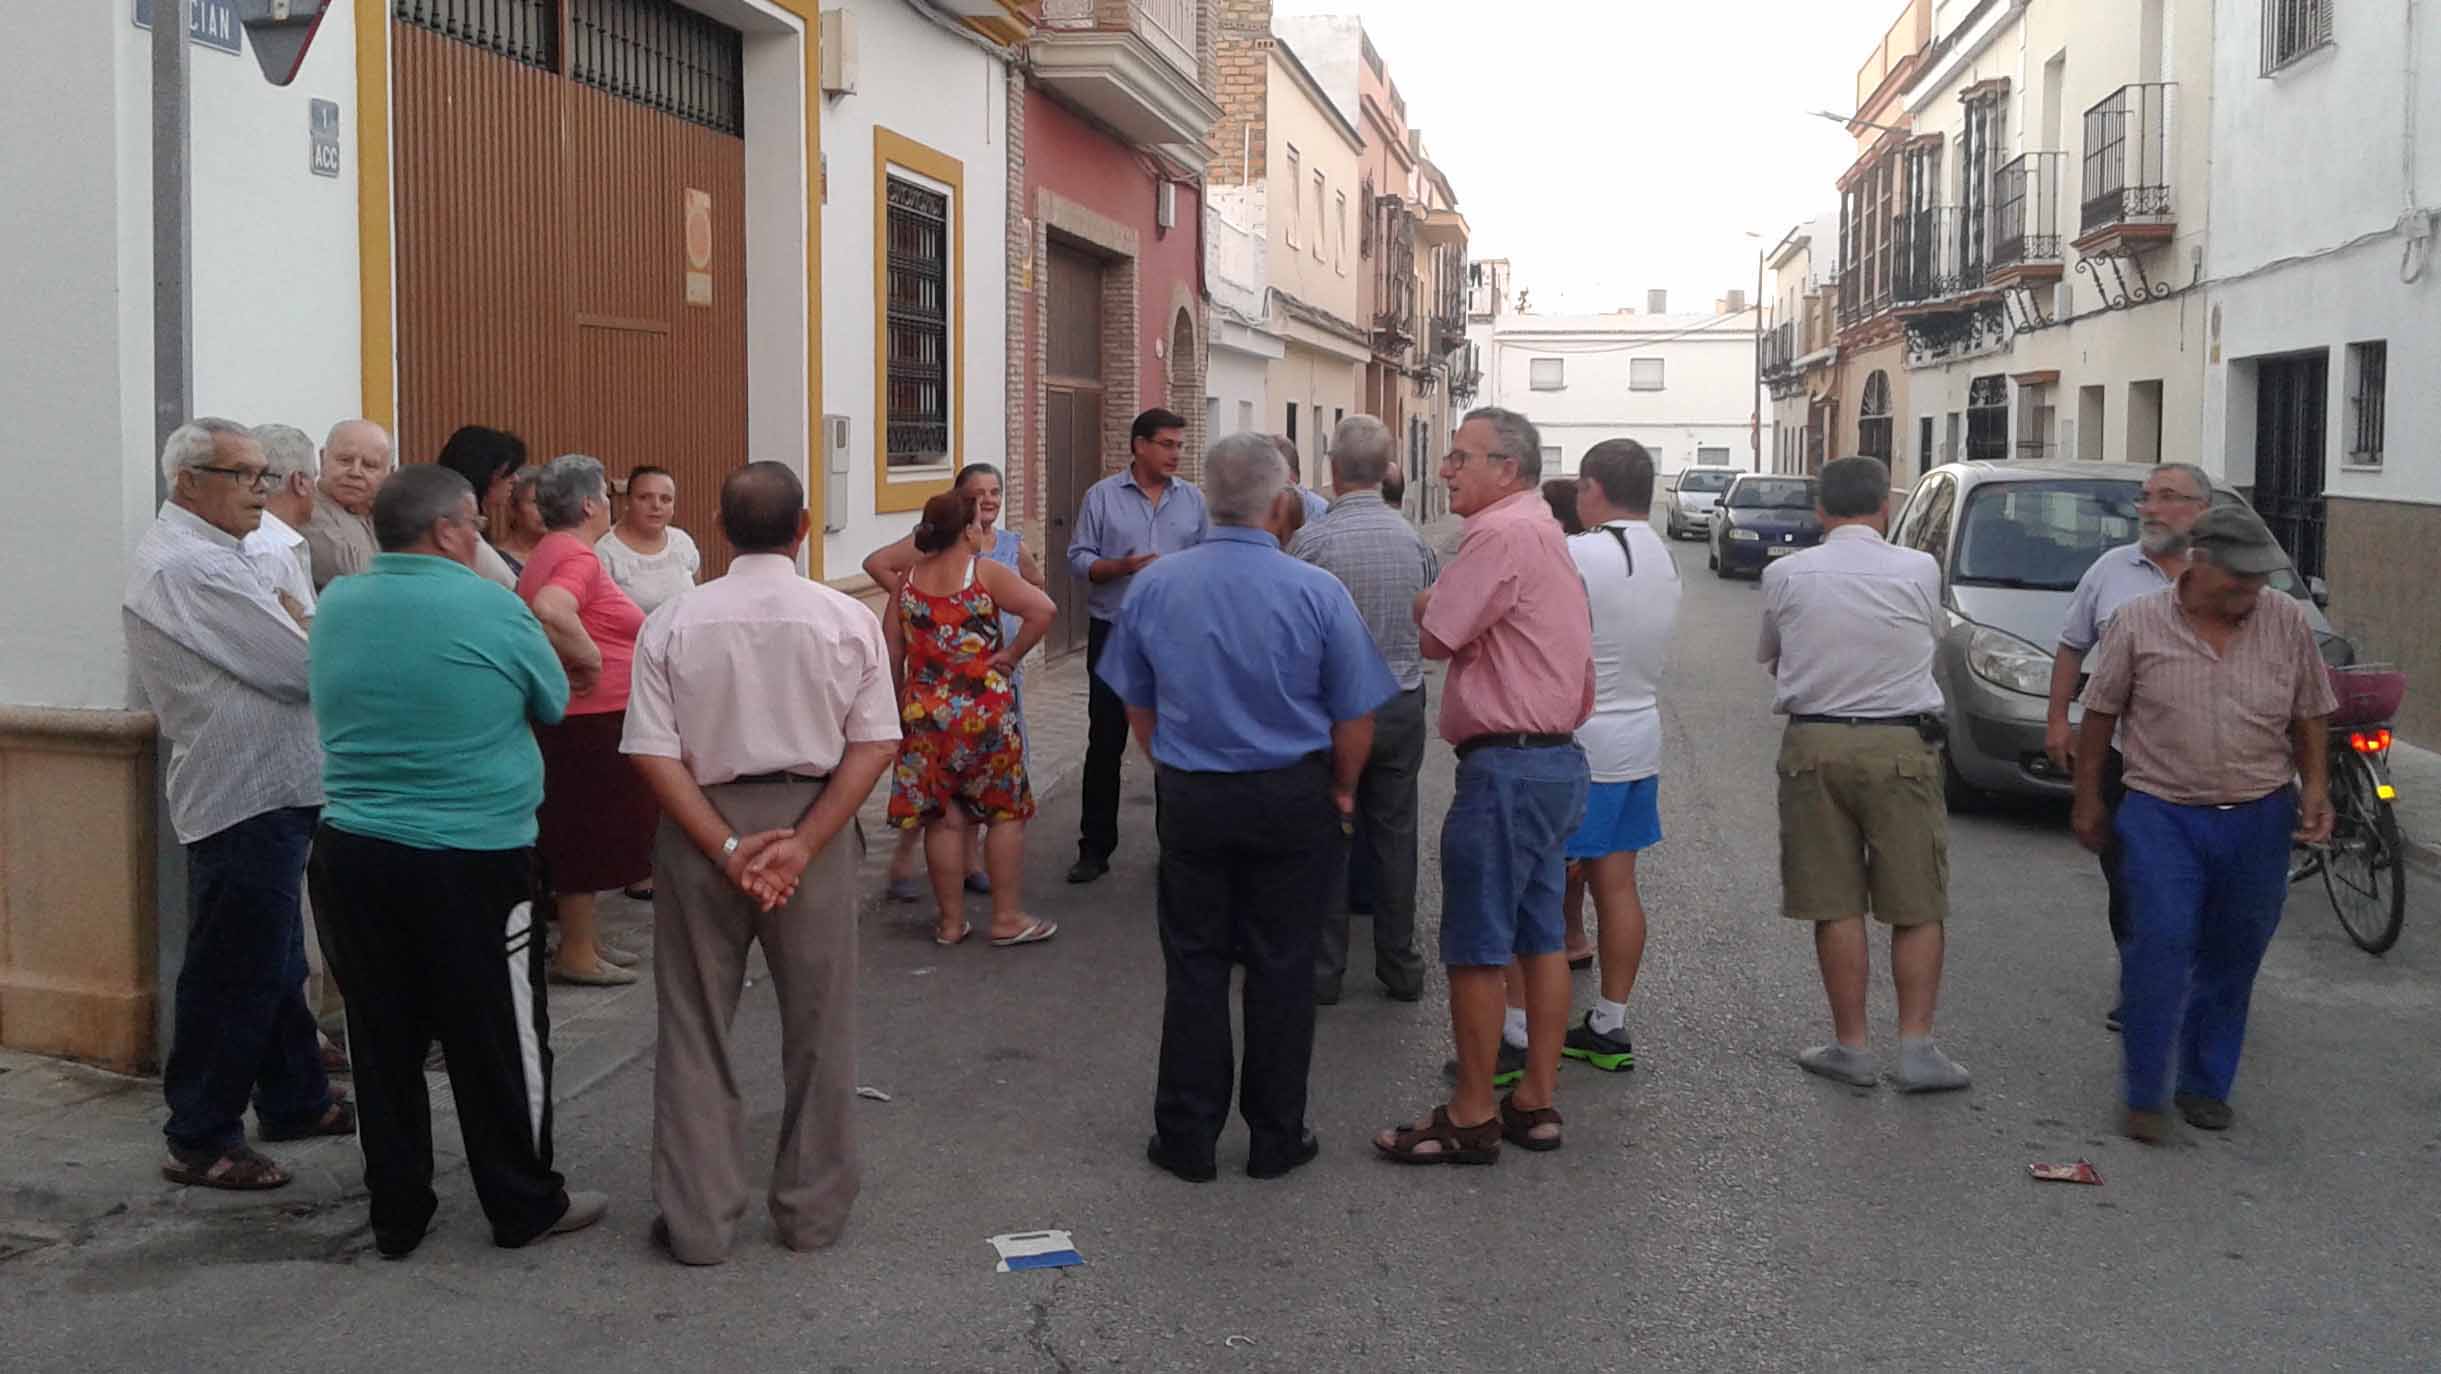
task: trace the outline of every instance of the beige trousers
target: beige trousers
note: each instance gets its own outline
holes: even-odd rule
[[[859,840],[852,824],[815,858],[787,905],[761,913],[677,827],[664,818],[655,839],[655,967],[660,1030],[656,1058],[653,1190],[676,1259],[698,1265],[725,1259],[749,1200],[743,1106],[729,1041],[751,943],[761,943],[781,1014],[784,1104],[768,1203],[780,1240],[795,1250],[826,1247],[840,1235],[859,1189],[861,1170],[852,1132],[855,1080],[856,880]],[[712,803],[740,835],[794,826],[822,789],[820,783],[727,784],[706,789]]]

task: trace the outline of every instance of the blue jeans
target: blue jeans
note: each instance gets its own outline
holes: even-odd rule
[[[2253,981],[2282,914],[2297,802],[2286,789],[2258,801],[2226,808],[2173,804],[2130,790],[2114,817],[2132,931],[2121,956],[2124,1092],[2131,1109],[2160,1110],[2174,1049],[2177,1093],[2227,1100],[2241,1053]]]
[[[171,1114],[164,1133],[177,1150],[218,1153],[244,1143],[243,1115],[251,1095],[259,1121],[276,1129],[309,1127],[327,1111],[332,1091],[320,1058],[317,1027],[302,991],[308,972],[303,941],[301,889],[318,808],[300,807],[264,812],[188,846],[190,929],[175,992],[174,1041],[164,1072],[164,1091]]]
[[[1555,953],[1564,949],[1565,842],[1583,821],[1590,774],[1584,751],[1572,744],[1553,748],[1480,748],[1461,759],[1441,838],[1444,903],[1440,939],[1443,964],[1454,967],[1505,966],[1513,957]]]

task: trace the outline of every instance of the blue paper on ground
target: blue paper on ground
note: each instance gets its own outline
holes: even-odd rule
[[[1001,1257],[996,1272],[1065,1268],[1082,1264],[1082,1256],[1074,1249],[1070,1233],[1055,1230],[999,1235],[988,1240]]]

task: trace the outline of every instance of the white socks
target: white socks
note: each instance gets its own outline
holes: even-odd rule
[[[1597,998],[1589,1015],[1590,1024],[1594,1030],[1606,1035],[1616,1035],[1624,1029],[1626,1010],[1625,1003]]]
[[[1524,1008],[1510,1007],[1506,1009],[1503,1034],[1506,1043],[1521,1050],[1528,1047],[1527,1013]]]

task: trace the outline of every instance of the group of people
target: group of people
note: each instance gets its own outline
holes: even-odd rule
[[[892,896],[910,900],[921,854],[944,947],[970,939],[963,894],[989,894],[991,945],[1040,945],[1059,929],[1025,910],[1021,852],[1033,812],[1019,666],[1055,618],[1042,567],[1001,519],[1001,474],[977,463],[927,503],[912,534],[866,560],[883,612],[795,572],[808,527],[802,481],[782,463],[748,463],[721,484],[717,517],[734,561],[708,584],[665,469],[631,471],[619,520],[602,464],[574,454],[534,467],[514,434],[468,426],[431,463],[393,470],[388,435],[359,419],[315,445],[295,429],[200,418],[172,434],[161,459],[170,497],[137,553],[124,610],[132,660],[172,748],[169,815],[192,860],[190,932],[167,1074],[169,1179],[216,1188],[278,1187],[287,1174],[244,1142],[250,1098],[266,1141],[361,1132],[380,1252],[412,1253],[435,1214],[425,1056],[446,1054],[475,1187],[500,1245],[582,1229],[608,1208],[551,1167],[547,982],[630,983],[637,957],[600,937],[595,896],[621,887],[654,900],[656,1241],[683,1263],[724,1259],[748,1204],[742,1110],[729,1039],[750,945],[761,944],[780,1002],[787,1101],[770,1205],[784,1243],[819,1248],[841,1233],[860,1182],[853,1131],[856,811],[888,776]],[[1331,500],[1298,484],[1294,444],[1254,433],[1214,441],[1197,486],[1180,478],[1187,422],[1152,409],[1130,428],[1131,463],[1087,492],[1067,554],[1089,617],[1090,732],[1075,884],[1109,871],[1128,740],[1153,764],[1165,998],[1149,1160],[1185,1180],[1211,1179],[1233,1095],[1249,1125],[1248,1173],[1279,1178],[1317,1156],[1306,1093],[1318,1009],[1345,996],[1351,912],[1372,915],[1373,975],[1391,1000],[1420,1000],[1427,975],[1415,933],[1429,660],[1448,664],[1436,723],[1458,766],[1440,836],[1440,942],[1455,1050],[1448,1099],[1372,1142],[1403,1164],[1479,1164],[1562,1147],[1558,1065],[1632,1070],[1628,1007],[1647,941],[1637,859],[1661,840],[1659,690],[1681,598],[1675,561],[1648,523],[1655,464],[1632,440],[1595,445],[1566,489],[1542,481],[1540,434],[1524,415],[1487,407],[1467,413],[1438,472],[1465,534],[1445,560],[1397,509],[1394,433],[1361,415],[1330,436]],[[2129,1132],[2157,1140],[2170,1051],[2187,1120],[2225,1127],[2248,988],[2279,910],[2269,855],[2329,829],[2316,718],[2331,707],[2303,615],[2262,585],[2278,549],[2244,509],[2212,509],[2202,473],[2171,465],[2147,482],[2145,543],[2097,562],[2063,639],[2052,746],[2078,774],[2077,835],[2102,850],[2123,950]],[[1890,925],[1902,1091],[1959,1090],[1970,1078],[1933,1040],[1947,910],[1937,564],[1887,542],[1889,473],[1876,459],[1842,458],[1820,474],[1824,542],[1766,569],[1759,652],[1789,723],[1778,762],[1783,912],[1812,925],[1834,1034],[1796,1057],[1806,1071],[1862,1087],[1880,1081],[1866,1026],[1867,918]],[[346,1002],[355,1099],[333,1089],[306,1000],[301,887]],[[2085,649],[2095,654],[2080,732],[2063,729]],[[1571,964],[1599,962],[1598,995],[1574,1017]],[[1240,965],[1246,1048],[1235,1056],[1227,992]]]

